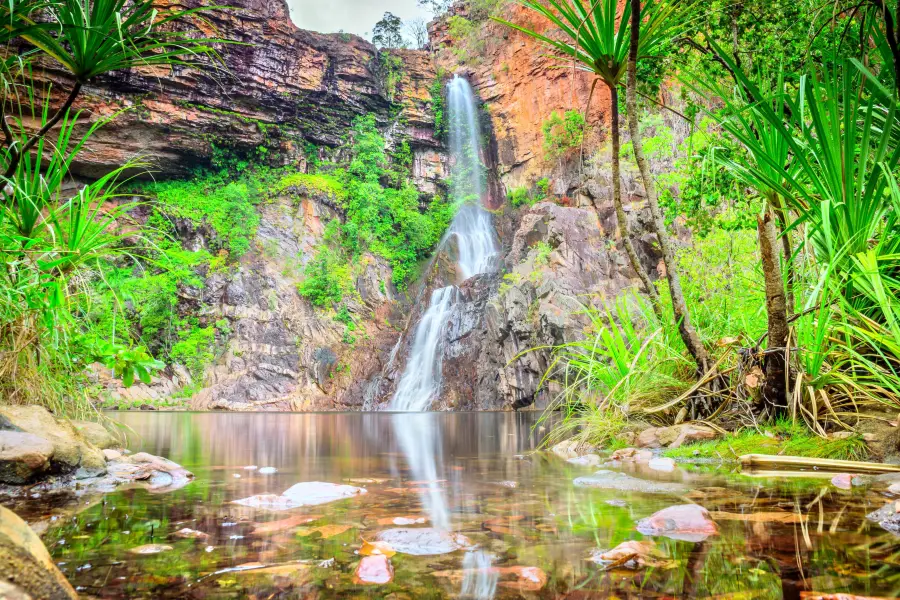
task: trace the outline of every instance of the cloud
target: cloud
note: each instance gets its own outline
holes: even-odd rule
[[[368,0],[287,0],[291,13],[292,20],[301,28],[327,33],[342,31],[356,34],[370,39],[373,26],[382,18],[385,12],[391,12],[405,21],[417,17],[430,18],[429,14],[417,6],[417,0],[384,0],[380,2]]]

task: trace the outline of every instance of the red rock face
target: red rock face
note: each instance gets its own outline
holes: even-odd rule
[[[453,52],[446,19],[429,24],[432,46],[439,49],[435,58],[441,67],[467,76],[490,114],[497,143],[500,175],[508,188],[532,184],[549,173],[555,165],[544,158],[542,124],[553,111],[586,110],[595,78],[593,74],[574,68],[571,61],[567,63],[551,52],[546,45],[503,24],[492,22],[484,23],[478,40],[483,43],[484,53],[468,65],[460,65]],[[610,96],[605,86],[600,82],[594,90],[586,122],[595,129],[586,146],[595,146],[609,119]],[[544,17],[516,3],[510,3],[501,16],[508,21],[552,37],[560,35]]]
[[[241,10],[218,10],[206,16],[210,24],[200,27],[205,35],[236,41],[243,45],[221,45],[222,62],[218,69],[150,68],[114,73],[91,82],[76,103],[76,108],[86,109],[82,119],[92,121],[127,110],[95,135],[75,170],[82,176],[97,176],[137,155],[152,156],[161,176],[185,175],[194,167],[210,162],[213,145],[251,156],[260,145],[268,148],[267,156],[276,163],[304,165],[304,145],[308,142],[329,150],[340,146],[355,116],[374,112],[382,126],[404,123],[391,131],[393,140],[408,139],[418,159],[431,161],[420,168],[423,173],[430,169],[432,180],[442,174],[440,157],[433,154],[442,146],[433,136],[433,118],[427,106],[428,88],[436,73],[426,52],[398,51],[401,73],[399,84],[392,86],[373,44],[350,34],[322,34],[298,29],[290,20],[285,0],[237,0],[228,4]],[[54,84],[54,95],[66,94],[72,84],[49,63],[43,77]],[[209,0],[186,0],[177,4],[186,8],[213,3]]]

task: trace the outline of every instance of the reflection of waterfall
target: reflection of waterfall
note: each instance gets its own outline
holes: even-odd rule
[[[454,202],[461,205],[439,249],[450,243],[455,245],[458,268],[463,279],[491,270],[498,251],[491,216],[482,206],[485,172],[481,157],[480,138],[475,100],[471,88],[466,80],[457,76],[448,85],[450,150],[451,148],[451,195]],[[390,404],[390,409],[404,411],[426,411],[440,394],[443,340],[450,314],[455,287],[449,286],[433,291],[431,303],[417,326],[406,367]]]
[[[419,413],[421,414],[392,414],[392,422],[399,445],[405,457],[412,476],[426,491],[420,492],[420,497],[424,508],[428,515],[433,527],[448,529],[450,525],[449,510],[447,500],[439,482],[439,465],[443,466],[441,434],[436,414]]]
[[[492,567],[492,555],[482,550],[475,550],[466,553],[463,562],[464,577],[460,592],[460,597],[475,600],[489,600],[493,598],[496,592],[499,575]]]

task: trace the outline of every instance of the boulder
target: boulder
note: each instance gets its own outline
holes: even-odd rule
[[[72,421],[72,424],[85,440],[102,450],[122,447],[121,441],[105,427],[100,423],[88,421]]]
[[[7,595],[3,592],[4,587],[0,587],[0,598],[31,598],[45,600],[69,600],[77,598],[76,592],[53,563],[49,553],[33,530],[13,512],[0,505],[0,582],[5,582],[6,587],[18,591],[19,595]]]
[[[107,476],[94,482],[95,486],[108,488],[130,483],[139,483],[147,486],[150,492],[165,492],[175,490],[185,486],[193,479],[194,475],[173,461],[146,453],[142,452],[126,456],[121,455],[107,463]]]
[[[640,433],[635,442],[636,446],[642,448],[659,448],[664,447],[677,448],[687,443],[712,440],[719,437],[720,433],[710,427],[689,423],[669,427],[649,428]]]
[[[45,439],[54,447],[50,462],[51,471],[55,473],[69,473],[76,472],[76,477],[81,478],[99,475],[105,472],[106,462],[100,449],[88,441],[75,427],[72,422],[62,419],[57,419],[41,406],[1,406],[0,412],[3,422],[0,428],[7,430],[14,430],[32,434]]]
[[[24,484],[50,469],[50,459],[53,454],[53,445],[44,438],[29,433],[5,430],[0,432],[0,483],[15,484]]]
[[[596,452],[596,448],[589,444],[574,439],[570,439],[558,443],[552,447],[550,451],[561,458],[568,460]]]
[[[699,542],[710,536],[718,534],[718,527],[705,508],[694,504],[687,504],[668,507],[638,522],[636,530],[645,535],[662,536],[677,540]]]
[[[634,462],[645,463],[651,461],[653,458],[653,453],[649,450],[639,450],[631,447],[619,449],[612,453],[610,459],[614,461],[627,462]]]

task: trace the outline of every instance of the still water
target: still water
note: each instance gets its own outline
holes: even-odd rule
[[[55,561],[83,595],[104,598],[584,598],[800,598],[803,591],[895,597],[900,589],[900,548],[897,537],[866,521],[863,515],[884,505],[884,496],[865,489],[837,490],[825,479],[751,479],[720,467],[683,465],[669,473],[622,466],[635,478],[684,484],[681,491],[658,493],[612,491],[577,487],[573,480],[590,475],[599,467],[579,466],[535,450],[541,437],[532,414],[496,413],[470,414],[308,414],[118,413],[112,416],[131,429],[129,447],[168,457],[194,472],[197,478],[183,489],[155,494],[139,488],[79,499],[76,506],[47,506],[37,499],[16,507],[27,519],[50,524],[43,537]],[[718,523],[719,533],[699,542],[645,537],[636,531],[636,522],[665,507],[694,502],[707,508]],[[366,492],[329,503],[277,511],[240,505],[233,501],[265,494],[278,495],[300,482],[324,482],[365,488]],[[633,569],[590,561],[592,554],[628,540],[653,540],[657,549],[648,567]],[[137,555],[135,547],[158,552]],[[175,534],[188,528],[190,538]],[[278,470],[264,475],[263,466]]]

